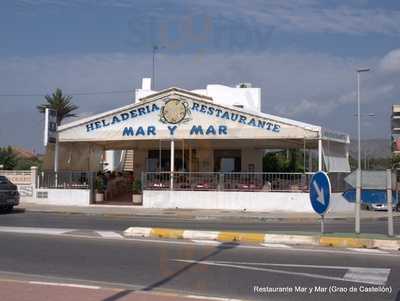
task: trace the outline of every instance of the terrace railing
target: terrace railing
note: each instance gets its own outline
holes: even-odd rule
[[[288,192],[307,192],[312,174],[300,173],[227,173],[205,172],[176,172],[172,173],[168,172],[145,172],[143,175],[143,189],[152,190],[170,190],[172,185],[174,190],[195,190],[199,191],[203,190],[226,191],[265,191]],[[173,181],[171,181],[171,175],[173,176]]]
[[[259,173],[255,172],[251,173],[247,172],[225,173],[208,172],[144,172],[142,176],[142,184],[144,190],[171,190],[171,185],[173,190],[213,191],[249,191],[284,192],[308,192],[311,178],[314,173]],[[331,173],[329,175],[331,182],[332,192],[343,192],[346,188],[344,180],[346,173]],[[171,182],[171,174],[173,180]]]
[[[93,189],[95,184],[96,173],[92,172],[78,171],[62,171],[58,172],[50,171],[44,171],[39,173],[38,178],[38,183],[39,188],[58,189]]]

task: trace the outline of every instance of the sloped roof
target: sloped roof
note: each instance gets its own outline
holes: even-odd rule
[[[212,102],[216,106],[234,111],[241,112],[257,117],[261,117],[289,125],[303,128],[312,131],[319,132],[321,129],[321,127],[316,125],[306,123],[265,113],[252,111],[230,106],[214,103],[212,98],[204,95],[199,94],[183,89],[175,87],[171,87],[145,97],[140,99],[138,103],[131,104],[108,111],[77,120],[60,126],[58,127],[58,131],[63,131],[70,128],[90,122],[111,115],[134,108],[153,101],[171,94],[180,94],[203,101],[208,102]]]

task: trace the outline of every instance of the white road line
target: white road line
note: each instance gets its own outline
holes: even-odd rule
[[[385,285],[389,276],[390,273],[390,269],[377,269],[355,268],[350,268],[346,273],[343,278],[348,280],[368,283],[380,285]]]
[[[334,280],[338,281],[362,283],[375,284],[379,284],[384,285],[386,282],[391,270],[386,268],[364,268],[354,267],[332,266],[305,265],[295,264],[280,264],[249,262],[240,262],[218,261],[205,261],[191,260],[175,259],[171,261],[189,263],[193,263],[213,266],[217,266],[233,268],[246,270],[261,271],[280,274],[306,277],[319,279]],[[308,268],[331,269],[343,269],[348,270],[344,276],[345,277],[328,276],[311,273],[290,271],[267,268],[261,268],[262,265],[266,266],[287,267],[301,267]],[[248,266],[251,264],[257,266]]]
[[[282,244],[266,243],[262,243],[261,246],[262,246],[270,248],[279,248],[292,249],[293,247],[293,246]]]
[[[52,228],[48,228],[28,227],[14,227],[0,226],[0,232],[18,233],[35,234],[39,234],[58,235],[63,234],[67,232],[74,231],[74,229],[70,229]]]
[[[347,250],[358,252],[365,253],[369,253],[384,254],[388,254],[389,252],[377,249],[373,249],[359,248],[347,248]]]
[[[29,284],[46,285],[50,286],[54,286],[73,287],[78,288],[95,289],[99,289],[102,287],[98,286],[84,285],[69,283],[48,282],[37,281],[29,281]]]
[[[94,231],[97,233],[102,237],[104,238],[111,239],[125,239],[122,235],[114,231]]]

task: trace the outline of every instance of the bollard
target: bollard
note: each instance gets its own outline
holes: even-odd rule
[[[387,182],[387,198],[388,218],[388,236],[392,236],[394,235],[393,226],[393,214],[392,195],[392,173],[390,169],[387,169],[386,173],[387,177],[386,184]]]

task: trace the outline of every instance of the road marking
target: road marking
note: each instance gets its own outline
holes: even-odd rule
[[[55,235],[59,235],[75,230],[73,229],[51,228],[47,228],[27,227],[14,227],[0,226],[0,232],[22,233],[31,234],[44,234]]]
[[[356,280],[356,282],[363,282],[372,284],[385,285],[390,273],[390,269],[384,269],[386,268],[378,269],[356,268],[350,268],[346,273],[343,278],[351,281]]]
[[[27,283],[32,284],[42,285],[55,286],[72,287],[77,288],[96,289],[100,289],[101,287],[99,286],[85,285],[69,283],[48,282],[41,281],[30,281]]]
[[[385,251],[376,249],[357,248],[347,248],[348,250],[357,252],[366,253],[373,253],[382,254],[386,254],[389,252]]]
[[[261,244],[262,246],[270,248],[279,248],[292,249],[293,247],[293,246],[282,244],[266,243]]]
[[[205,265],[227,267],[247,270],[262,271],[281,274],[307,277],[312,278],[331,280],[341,281],[384,285],[387,282],[391,269],[387,268],[369,268],[357,267],[335,266],[306,265],[296,264],[281,264],[257,262],[241,262],[219,261],[203,261],[191,260],[175,259],[171,261],[200,264]],[[319,274],[300,272],[273,269],[269,268],[262,268],[258,266],[267,266],[305,268],[328,269],[338,269],[347,270],[343,277],[327,276]],[[249,266],[251,265],[256,265],[257,267]]]
[[[109,239],[124,239],[124,237],[120,234],[114,231],[96,231],[101,237]]]

